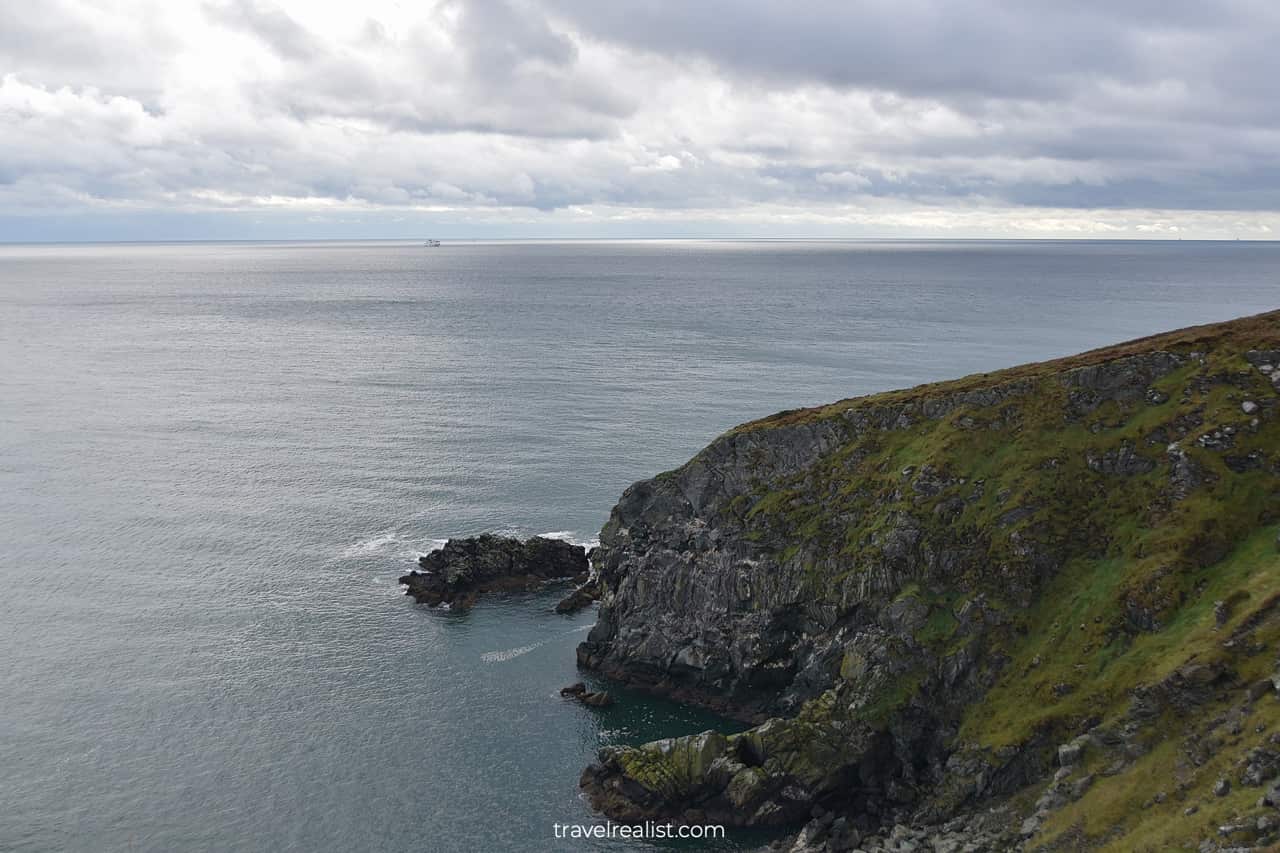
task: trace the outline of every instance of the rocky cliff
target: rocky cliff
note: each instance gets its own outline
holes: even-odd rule
[[[656,818],[798,828],[794,850],[901,849],[1138,849],[1264,843],[1279,838],[1280,708],[1275,686],[1280,634],[1280,312],[1162,335],[1055,361],[777,415],[732,429],[679,469],[630,487],[612,512],[594,559],[603,592],[598,622],[578,651],[581,666],[754,721],[756,727],[728,737],[712,733],[605,751],[581,781],[596,807],[621,821]]]

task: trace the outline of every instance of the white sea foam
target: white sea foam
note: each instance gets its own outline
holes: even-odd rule
[[[494,663],[506,661],[528,653],[546,644],[549,640],[543,640],[532,644],[510,649],[486,652],[480,655],[481,660],[486,663]],[[590,630],[595,625],[584,625],[562,632],[559,636],[565,636]]]
[[[416,563],[419,557],[443,547],[448,539],[429,537],[425,538],[413,537],[402,538],[399,531],[392,527],[382,532],[357,541],[341,551],[344,558],[354,558],[387,555],[407,561]]]
[[[494,529],[488,532],[495,536],[519,539],[523,540],[535,535],[539,538],[560,540],[589,549],[599,545],[599,539],[595,537],[585,537],[573,530],[558,530],[537,534],[533,534],[529,528],[524,528],[509,526]],[[448,538],[419,540],[429,544],[431,550],[440,548],[447,542]]]
[[[529,645],[500,651],[492,651],[481,654],[481,660],[486,663],[494,663],[506,661],[533,651],[545,644],[545,641]]]
[[[350,557],[365,556],[375,554],[398,542],[397,530],[390,528],[377,535],[355,542],[343,550],[343,557]]]
[[[446,538],[430,538],[423,540],[416,540],[413,548],[407,553],[411,560],[416,563],[419,557],[424,556],[432,552],[443,548],[449,540]]]
[[[578,535],[577,531],[567,530],[560,531],[554,531],[538,534],[540,538],[561,540],[571,544],[581,546],[589,550],[599,545],[599,538],[584,538]]]

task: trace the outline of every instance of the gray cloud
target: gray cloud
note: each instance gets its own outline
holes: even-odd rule
[[[770,0],[675,2],[549,0],[556,13],[590,36],[658,55],[701,59],[742,84],[778,88],[818,85],[933,101],[972,121],[981,131],[965,136],[921,133],[905,139],[895,133],[863,141],[859,150],[951,161],[958,157],[1042,158],[1111,168],[1125,189],[1102,194],[1075,181],[1020,182],[1003,191],[998,180],[979,182],[1013,200],[1052,195],[1060,204],[1098,206],[1156,203],[1192,207],[1277,207],[1280,187],[1259,183],[1280,129],[1280,108],[1270,82],[1280,77],[1280,60],[1273,48],[1280,31],[1280,7],[1268,2],[983,2],[959,4],[938,0],[807,4],[803,10]],[[965,178],[940,172],[912,185],[950,195]]]
[[[591,35],[667,55],[675,53],[703,57],[735,72],[794,83],[819,82],[841,87],[866,87],[921,97],[1062,98],[1106,79],[1142,84],[1208,72],[1224,81],[1234,76],[1230,67],[1220,67],[1221,53],[1248,41],[1260,54],[1267,41],[1258,31],[1259,24],[1275,28],[1278,18],[1274,4],[1263,2],[1195,2],[1191,0],[1140,0],[1123,3],[1101,0],[1066,3],[1042,0],[1013,3],[985,0],[960,4],[943,0],[826,0],[799,7],[774,0],[706,0],[696,3],[619,0],[604,4],[583,0],[548,0],[552,9]],[[1196,53],[1211,62],[1196,62]]]
[[[397,215],[396,210],[478,221],[576,217],[584,223],[704,220],[813,223],[920,222],[938,230],[978,221],[1028,229],[1172,227],[1177,220],[1230,229],[1280,226],[1280,105],[1270,91],[1280,69],[1273,47],[1280,34],[1280,7],[1258,2],[1024,2],[910,0],[792,5],[759,0],[685,2],[554,0],[449,0],[416,8],[381,0],[350,8],[288,0],[94,0],[0,1],[0,215],[107,215],[111,211],[199,211],[237,215],[273,210]]]
[[[246,87],[259,109],[307,119],[337,117],[366,120],[391,130],[420,133],[469,132],[557,138],[602,136],[612,131],[614,121],[634,110],[634,99],[580,73],[576,45],[568,36],[552,29],[537,9],[500,0],[472,0],[466,3],[440,3],[433,16],[439,28],[413,27],[394,35],[375,20],[368,20],[357,50],[338,45],[325,46],[282,13],[267,15],[259,5],[252,20],[238,15],[228,24],[249,29],[286,60],[282,76],[271,82],[258,81]],[[221,10],[214,19],[227,20]]]
[[[243,31],[259,39],[282,57],[297,60],[306,60],[311,58],[320,50],[320,46],[306,29],[290,16],[279,8],[257,0],[229,0],[229,2],[206,4],[205,10],[210,19],[226,26]]]

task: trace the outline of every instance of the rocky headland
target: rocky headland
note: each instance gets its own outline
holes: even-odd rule
[[[582,585],[570,597],[577,596],[584,587],[589,590],[589,565],[586,548],[559,540],[537,537],[524,540],[485,534],[477,537],[450,540],[441,548],[419,558],[420,571],[414,570],[398,579],[417,602],[432,606],[447,604],[454,608],[464,608],[473,605],[479,595],[487,592],[532,590],[550,581],[573,579]],[[580,595],[589,602],[590,591]]]
[[[660,819],[796,829],[783,848],[796,851],[895,850],[1210,850],[1253,847],[1280,842],[1280,553],[1280,312],[1161,335],[1054,361],[775,415],[728,431],[682,467],[628,488],[612,512],[593,560],[601,593],[598,621],[577,653],[583,668],[755,722],[737,735],[703,734],[604,750],[580,781],[595,807],[617,821]]]

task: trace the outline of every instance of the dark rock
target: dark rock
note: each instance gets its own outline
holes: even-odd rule
[[[555,612],[562,614],[574,613],[586,607],[598,600],[600,596],[600,585],[594,581],[587,581],[578,586],[556,605]]]
[[[609,707],[614,703],[612,698],[606,691],[590,691],[583,682],[578,682],[560,689],[560,696],[573,699],[587,706],[600,708]]]
[[[1245,455],[1224,454],[1223,461],[1226,467],[1235,473],[1242,474],[1252,470],[1259,470],[1265,467],[1267,459],[1263,452],[1255,450]]]
[[[406,593],[420,603],[435,606],[443,603],[459,609],[471,606],[480,593],[496,591],[512,591],[533,589],[548,581],[571,578],[588,571],[585,548],[558,540],[536,537],[524,541],[485,534],[479,537],[449,540],[444,547],[421,557],[419,563],[423,571],[413,571],[398,580],[407,587]]]
[[[1245,359],[1252,365],[1260,369],[1265,365],[1273,368],[1280,364],[1280,350],[1258,350],[1254,349],[1245,353]],[[1267,369],[1267,373],[1272,372]]]
[[[1217,451],[1224,451],[1235,446],[1234,428],[1227,427],[1218,429],[1202,434],[1197,438],[1195,443],[1199,447]]]
[[[1086,454],[1086,463],[1090,470],[1110,476],[1132,476],[1151,472],[1156,466],[1155,461],[1137,453],[1132,444],[1126,441],[1117,448],[1098,453],[1090,452]]]
[[[1209,480],[1210,475],[1187,452],[1175,442],[1168,446],[1167,453],[1170,464],[1170,483],[1174,499],[1182,500],[1201,487]]]
[[[998,518],[997,522],[1000,527],[1009,527],[1027,518],[1031,517],[1035,513],[1037,508],[1034,506],[1021,506],[1012,509],[1004,513]]]
[[[1131,403],[1143,400],[1154,381],[1174,370],[1184,362],[1177,354],[1165,352],[1152,352],[1121,358],[1068,371],[1061,379],[1071,390],[1068,397],[1071,411],[1077,417],[1082,417],[1108,401]]]
[[[1138,720],[1152,719],[1169,710],[1183,714],[1211,700],[1217,688],[1231,675],[1221,663],[1200,664],[1190,663],[1177,668],[1173,673],[1155,684],[1136,687],[1132,692],[1131,717]]]
[[[1081,736],[1068,743],[1058,746],[1057,757],[1059,765],[1064,768],[1068,768],[1078,763],[1083,755],[1089,740],[1088,736]]]
[[[584,704],[593,707],[602,708],[611,706],[613,703],[612,697],[606,691],[592,692],[588,691],[577,695],[577,698]]]
[[[1276,778],[1280,773],[1280,753],[1264,747],[1257,747],[1250,750],[1242,760],[1238,780],[1241,785],[1250,786],[1260,786]]]

